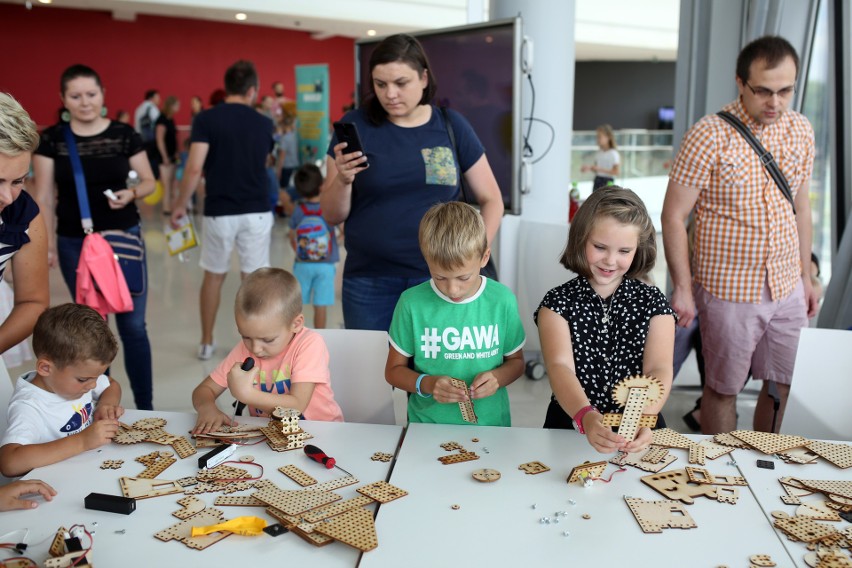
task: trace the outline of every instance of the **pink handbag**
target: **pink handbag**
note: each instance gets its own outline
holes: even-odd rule
[[[75,301],[93,308],[104,317],[109,313],[119,313],[128,312],[134,309],[133,302],[123,273],[115,257],[114,251],[105,238],[98,233],[90,233],[84,238],[79,263],[77,269],[76,296]]]

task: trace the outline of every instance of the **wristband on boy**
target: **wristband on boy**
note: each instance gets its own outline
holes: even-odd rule
[[[420,396],[424,398],[429,398],[433,396],[430,394],[424,394],[421,390],[421,383],[424,377],[429,376],[426,374],[420,374],[416,381],[415,387],[416,393]]]

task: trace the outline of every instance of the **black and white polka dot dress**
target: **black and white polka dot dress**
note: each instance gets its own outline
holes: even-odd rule
[[[576,374],[591,403],[603,413],[620,411],[611,394],[613,385],[625,377],[642,373],[644,349],[651,318],[657,315],[674,314],[669,302],[659,289],[634,279],[625,279],[608,299],[603,299],[594,291],[587,278],[579,276],[553,289],[546,294],[534,316],[537,324],[538,312],[543,306],[562,316],[569,324]],[[555,406],[562,415],[558,423],[570,423],[570,419],[553,398],[548,413],[549,423]],[[554,424],[548,425],[547,420],[544,427],[561,427]]]

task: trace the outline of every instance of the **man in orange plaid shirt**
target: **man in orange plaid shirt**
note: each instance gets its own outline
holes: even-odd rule
[[[701,426],[705,435],[736,430],[736,399],[751,371],[764,383],[756,406],[753,427],[759,431],[779,430],[789,391],[800,331],[816,311],[818,299],[808,276],[812,239],[812,225],[808,191],[814,156],[814,135],[807,118],[788,108],[794,96],[799,62],[795,49],[783,37],[765,36],[747,45],[738,56],[736,74],[739,98],[723,108],[740,119],[774,157],[787,180],[794,199],[795,211],[763,166],[756,152],[734,128],[715,114],[703,117],[686,133],[671,172],[662,214],[665,251],[674,286],[672,305],[678,315],[678,325],[688,326],[698,315],[707,377],[701,404]],[[690,264],[685,223],[694,208],[695,247]],[[776,417],[769,389],[770,381],[776,385],[781,404]]]

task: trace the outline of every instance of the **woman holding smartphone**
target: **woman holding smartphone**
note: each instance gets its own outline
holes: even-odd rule
[[[150,165],[140,136],[129,125],[109,120],[104,103],[104,90],[99,76],[92,68],[82,65],[73,65],[64,71],[60,80],[60,98],[63,104],[62,122],[44,130],[33,160],[36,183],[36,195],[45,219],[48,237],[48,262],[52,268],[58,261],[64,281],[75,298],[77,271],[84,237],[73,170],[65,138],[65,129],[70,129],[79,155],[86,184],[87,196],[95,231],[122,230],[141,237],[140,215],[134,202],[153,192],[155,184]],[[130,312],[116,314],[116,324],[123,347],[126,371],[133,391],[136,407],[142,410],[152,410],[152,367],[151,350],[145,322],[147,282],[141,295],[132,296],[134,309]],[[131,169],[138,173],[140,183],[134,188],[126,188],[126,180]],[[116,199],[108,199],[103,192],[111,188]]]
[[[364,152],[351,152],[334,137],[327,154],[327,177],[321,192],[322,214],[331,225],[346,222],[345,234],[347,254],[344,270],[342,300],[345,327],[352,329],[388,330],[399,295],[405,290],[428,279],[429,273],[418,244],[418,226],[423,215],[434,203],[458,200],[460,175],[480,207],[490,244],[497,232],[504,210],[502,196],[481,144],[467,120],[453,110],[446,111],[455,137],[455,152],[441,108],[432,104],[438,87],[425,52],[418,40],[406,33],[385,38],[372,52],[369,64],[371,76],[370,93],[361,108],[348,112],[340,121],[355,124]]]

